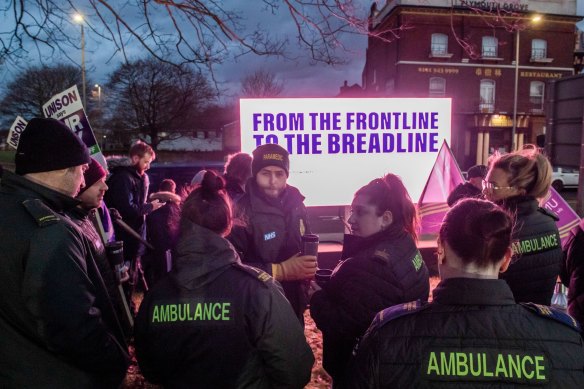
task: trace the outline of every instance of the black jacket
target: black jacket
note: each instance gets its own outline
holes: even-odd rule
[[[307,222],[307,212],[303,203],[304,197],[297,188],[288,185],[280,199],[271,199],[263,194],[252,177],[246,186],[247,192],[239,201],[236,208],[236,215],[238,222],[233,228],[228,238],[238,252],[243,263],[263,270],[272,275],[272,264],[281,262],[301,251],[301,235],[311,233]],[[306,307],[308,301],[306,283],[302,281],[283,281],[282,285],[286,295],[297,315],[301,317]]]
[[[571,231],[569,239],[565,247],[565,257],[562,266],[560,275],[563,283],[568,287],[568,312],[578,320],[581,325],[584,325],[584,218],[578,226]]]
[[[387,307],[416,299],[427,300],[429,292],[429,273],[412,237],[401,229],[395,227],[366,238],[361,238],[350,235],[345,236],[343,251],[343,257],[349,257],[337,266],[329,282],[325,284],[322,290],[315,292],[310,302],[311,315],[317,326],[323,332],[323,366],[335,381],[344,371],[359,337],[363,335],[377,312]]]
[[[442,281],[433,291],[434,302],[424,305],[416,302],[399,305],[379,313],[359,346],[356,356],[347,372],[346,380],[341,387],[355,389],[362,388],[491,387],[513,387],[520,384],[541,385],[550,388],[584,388],[584,345],[573,318],[544,306],[525,306],[516,304],[507,284],[501,280],[454,278]]]
[[[500,278],[508,282],[517,302],[532,302],[537,304],[550,305],[555,284],[559,274],[562,257],[561,241],[556,223],[558,219],[556,215],[538,206],[537,199],[530,197],[517,196],[506,200],[501,205],[516,215],[516,222],[513,247],[514,254],[511,264],[505,273],[500,274]]]
[[[126,302],[123,301],[126,297],[120,292],[119,283],[114,272],[114,268],[107,257],[105,248],[102,239],[96,229],[92,220],[97,217],[96,210],[87,211],[79,207],[75,207],[67,213],[71,219],[85,235],[90,243],[91,254],[94,259],[110,298],[112,306],[116,314],[115,317],[111,317],[111,323],[118,323],[124,337],[127,339],[131,338],[132,328],[130,322],[127,318],[125,307]]]
[[[109,188],[105,195],[104,200],[107,205],[118,210],[124,222],[137,232],[144,238],[146,237],[145,216],[152,212],[153,208],[151,204],[146,202],[149,185],[149,181],[147,173],[140,175],[135,167],[127,165],[130,162],[125,161],[119,166],[111,167],[111,175],[106,182]],[[144,249],[141,243],[116,224],[114,224],[115,235],[117,239],[124,241],[124,256],[127,261],[131,261],[137,256],[143,254]],[[108,160],[108,165],[113,161]]]
[[[116,387],[123,381],[128,363],[128,358],[123,339],[119,336],[118,325],[112,319],[115,315],[98,269],[91,255],[90,243],[65,213],[79,204],[77,200],[13,174],[5,170],[0,188],[0,388],[73,388]]]
[[[276,283],[264,272],[241,264],[236,252],[228,241],[200,226],[189,223],[183,230],[176,249],[176,267],[145,296],[136,319],[135,336],[137,357],[141,370],[149,381],[173,388],[302,388],[309,381],[314,358],[299,324]]]

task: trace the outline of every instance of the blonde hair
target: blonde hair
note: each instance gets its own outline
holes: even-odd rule
[[[549,191],[551,185],[552,167],[546,156],[542,154],[536,146],[528,144],[521,150],[502,155],[497,152],[489,158],[489,163],[490,169],[498,168],[506,171],[509,175],[509,185],[525,191],[525,195],[537,198],[542,198],[546,196]]]

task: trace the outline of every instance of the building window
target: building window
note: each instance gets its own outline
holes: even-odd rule
[[[543,59],[547,58],[547,43],[545,40],[539,39],[533,39],[532,42],[532,47],[531,58],[534,59]]]
[[[536,106],[534,108],[538,110],[542,110],[543,108],[544,96],[545,86],[544,82],[538,81],[532,81],[530,84],[530,103]]]
[[[432,55],[444,55],[448,54],[448,35],[436,33],[431,35],[431,51]]]
[[[445,95],[446,81],[444,78],[432,77],[429,81],[429,96],[432,97],[442,97]]]
[[[480,87],[480,105],[479,107],[481,112],[486,113],[490,113],[494,112],[495,96],[495,80],[483,79],[485,80],[481,80]]]
[[[498,49],[498,42],[497,38],[490,36],[484,36],[482,39],[482,57],[489,57],[494,58],[492,57],[497,57]]]

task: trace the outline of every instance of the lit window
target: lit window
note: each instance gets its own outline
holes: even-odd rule
[[[544,82],[538,81],[532,81],[530,84],[530,103],[535,104],[537,109],[543,109],[544,94],[545,90],[545,86]]]
[[[532,49],[531,58],[534,59],[543,59],[547,58],[547,43],[545,40],[539,39],[533,39],[532,42]]]
[[[444,55],[448,54],[448,39],[447,35],[443,34],[436,33],[431,35],[431,51],[433,55]]]
[[[432,77],[429,81],[429,96],[432,97],[441,97],[445,95],[446,84],[446,80],[444,78]]]
[[[498,49],[498,42],[497,38],[490,36],[484,36],[482,39],[482,57],[497,57]]]
[[[483,79],[485,80],[481,80],[480,87],[480,111],[483,112],[491,113],[494,111],[495,97],[495,81],[493,80]]]

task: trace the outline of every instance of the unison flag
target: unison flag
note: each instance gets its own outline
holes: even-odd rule
[[[464,184],[465,180],[459,167],[446,141],[444,141],[438,154],[425,186],[418,202],[418,210],[420,218],[421,230],[421,236],[428,235],[434,236],[438,233],[440,225],[444,216],[449,209],[447,199],[450,192],[460,184]]]
[[[562,246],[565,244],[569,236],[569,232],[576,226],[579,224],[580,220],[579,216],[555,189],[551,187],[548,195],[544,198],[542,207],[551,211],[558,215],[559,219],[556,223],[559,230]]]

